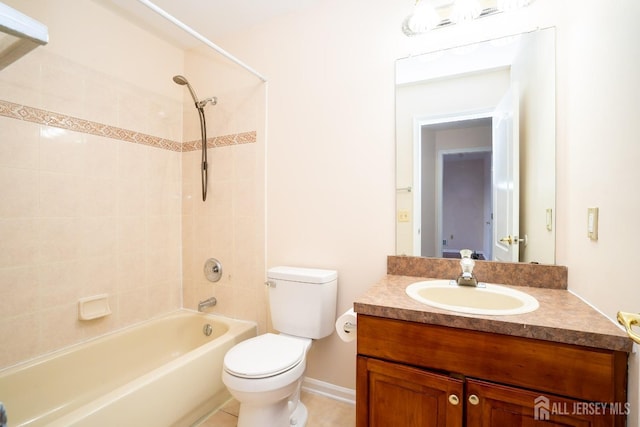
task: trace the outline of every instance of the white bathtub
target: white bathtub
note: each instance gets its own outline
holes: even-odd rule
[[[4,403],[8,418],[8,427],[29,426],[45,426],[58,427],[81,426],[137,427],[188,426],[221,404],[230,396],[221,380],[223,358],[227,350],[237,343],[256,335],[256,323],[236,320],[184,310],[180,310],[170,314],[5,370],[0,371],[0,401]],[[209,337],[204,334],[203,326],[211,324],[213,332]]]

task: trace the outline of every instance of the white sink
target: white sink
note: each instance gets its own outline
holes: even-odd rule
[[[518,290],[495,284],[483,283],[482,287],[458,286],[455,281],[447,280],[433,280],[413,283],[406,288],[406,294],[415,300],[433,307],[458,312],[483,315],[510,315],[521,314],[535,311],[539,306],[538,301],[532,296]]]

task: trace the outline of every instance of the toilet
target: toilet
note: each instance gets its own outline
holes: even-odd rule
[[[283,266],[268,269],[269,304],[273,327],[279,334],[267,333],[241,342],[229,350],[224,357],[222,380],[231,394],[240,404],[237,427],[305,427],[308,415],[306,407],[300,400],[300,390],[306,366],[306,356],[314,339],[320,339],[331,335],[334,330],[337,293],[337,271]]]

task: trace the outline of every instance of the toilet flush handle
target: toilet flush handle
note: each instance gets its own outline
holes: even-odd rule
[[[275,288],[276,286],[276,282],[274,281],[269,280],[265,282],[265,285],[269,287]]]

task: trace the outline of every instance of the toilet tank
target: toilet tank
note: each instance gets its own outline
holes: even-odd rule
[[[336,314],[337,286],[337,271],[319,269],[281,266],[269,269],[267,275],[269,283],[269,303],[273,327],[278,331],[285,334],[315,339],[323,338],[330,335],[334,330]]]

